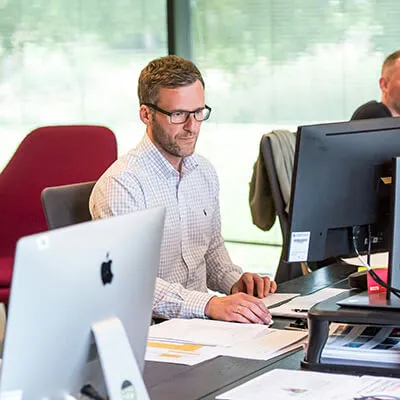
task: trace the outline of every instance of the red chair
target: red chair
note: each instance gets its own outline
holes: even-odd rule
[[[27,235],[47,230],[46,222],[41,203],[41,192],[46,187],[97,180],[102,174],[117,158],[117,145],[115,136],[111,130],[101,126],[49,126],[36,129],[26,136],[19,146],[11,159],[0,175],[0,302],[8,302],[15,248],[18,239]]]

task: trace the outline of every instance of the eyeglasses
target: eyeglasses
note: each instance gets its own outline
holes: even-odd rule
[[[200,108],[196,110],[192,111],[181,110],[177,110],[170,112],[164,110],[151,103],[143,103],[143,104],[157,111],[170,117],[170,122],[173,124],[182,124],[186,122],[191,114],[193,114],[195,119],[200,122],[208,119],[211,112],[211,108],[206,105],[204,108]]]

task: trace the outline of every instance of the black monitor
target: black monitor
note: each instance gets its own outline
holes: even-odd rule
[[[393,221],[392,212],[392,159],[400,155],[400,118],[382,118],[374,119],[303,126],[298,128],[290,204],[287,260],[291,262],[302,261],[315,262],[337,257],[355,256],[353,237],[357,234],[357,246],[360,253],[368,251],[368,238],[372,238],[371,252],[387,251],[391,250]]]
[[[390,251],[389,266],[389,284],[393,287],[400,289],[400,157],[400,118],[381,118],[374,119],[304,126],[298,127],[290,203],[287,258],[289,262],[302,261],[321,261],[335,257],[350,257],[356,255],[355,246],[360,253],[386,251]],[[349,301],[345,305],[400,308],[400,297],[388,294],[386,302],[381,303],[381,296],[374,303],[368,295],[360,302]],[[337,303],[343,305],[345,301]]]

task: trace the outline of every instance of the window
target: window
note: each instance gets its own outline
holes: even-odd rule
[[[213,110],[210,121],[204,124],[198,148],[205,155],[212,160],[218,171],[221,182],[221,204],[224,238],[229,241],[254,242],[277,244],[281,243],[280,230],[276,223],[271,232],[263,232],[252,224],[248,202],[248,184],[251,177],[253,164],[257,157],[261,135],[275,129],[287,129],[295,131],[298,125],[338,120],[348,120],[356,107],[367,101],[380,98],[378,82],[382,62],[386,55],[398,49],[400,5],[397,1],[355,0],[329,0],[322,3],[317,0],[289,0],[285,1],[261,0],[224,0],[218,1],[194,0],[192,4],[193,44],[194,60],[202,71],[206,82],[206,100]]]
[[[166,3],[162,0],[147,1],[143,0],[59,0],[16,0],[12,1],[0,1],[0,169],[4,166],[24,136],[37,126],[55,124],[99,124],[109,126],[117,135],[120,153],[134,146],[145,132],[138,116],[137,81],[140,71],[151,59],[167,54]]]

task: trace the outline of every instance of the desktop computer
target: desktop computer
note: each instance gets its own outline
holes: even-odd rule
[[[151,322],[153,295],[159,263],[164,224],[165,208],[155,208],[110,218],[93,221],[50,231],[23,238],[17,244],[2,365],[0,376],[0,397],[10,392],[19,394],[18,398],[23,400],[52,399],[79,399],[84,391],[97,392],[100,399],[107,395],[113,400],[148,397],[141,375],[143,368],[148,329]]]
[[[396,261],[398,244],[394,239],[393,230],[397,208],[395,210],[395,194],[400,188],[395,186],[393,173],[396,166],[393,159],[400,156],[400,118],[375,119],[313,125],[299,127],[297,137],[290,204],[289,221],[288,252],[286,256],[289,262],[310,261],[321,261],[332,258],[352,257],[359,253],[369,253],[390,251],[390,263],[389,284],[400,289],[400,264]],[[394,294],[388,294],[388,307],[400,307],[400,299]]]

